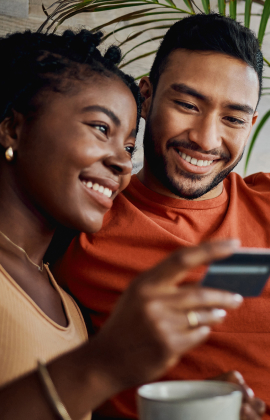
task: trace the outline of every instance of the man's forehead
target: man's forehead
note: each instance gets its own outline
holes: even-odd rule
[[[206,96],[215,95],[215,91],[221,91],[227,95],[239,94],[244,98],[248,97],[257,104],[259,91],[259,80],[255,69],[250,66],[242,60],[225,54],[213,51],[195,51],[183,49],[176,49],[168,57],[165,67],[160,77],[158,84],[157,89],[170,90],[173,84],[187,84],[195,89],[201,94]]]

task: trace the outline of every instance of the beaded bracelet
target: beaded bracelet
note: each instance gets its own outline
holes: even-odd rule
[[[39,377],[47,397],[52,408],[57,417],[62,420],[72,420],[67,411],[59,396],[51,378],[47,368],[45,362],[41,361],[38,361],[38,369],[37,369]]]

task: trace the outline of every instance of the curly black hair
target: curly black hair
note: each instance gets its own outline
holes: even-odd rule
[[[36,98],[39,92],[47,89],[59,92],[64,92],[74,88],[74,80],[87,80],[93,73],[98,73],[106,77],[118,77],[129,87],[137,103],[137,129],[140,116],[141,106],[141,99],[138,87],[133,78],[120,70],[117,66],[121,58],[121,50],[115,46],[111,46],[102,57],[98,48],[103,34],[99,32],[94,34],[84,29],[77,33],[70,30],[65,31],[62,35],[40,33],[28,31],[8,35],[0,39],[0,53],[1,57],[0,76],[0,122],[11,114],[13,109],[24,114],[36,110]]]

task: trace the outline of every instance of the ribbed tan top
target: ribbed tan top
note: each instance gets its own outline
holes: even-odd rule
[[[60,295],[65,311],[68,322],[68,327],[62,327],[49,318],[22,289],[0,265],[0,386],[7,383],[32,370],[37,367],[37,360],[42,359],[48,362],[55,357],[60,355],[84,343],[87,339],[87,331],[81,314],[76,304],[71,297],[58,286],[47,266],[45,266],[51,281],[54,287]]]

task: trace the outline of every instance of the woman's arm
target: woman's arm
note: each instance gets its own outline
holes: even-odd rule
[[[48,371],[59,395],[69,414],[73,420],[78,420],[113,395],[129,387],[136,386],[159,377],[175,364],[184,353],[207,338],[210,331],[210,326],[224,319],[225,310],[238,307],[241,303],[241,297],[228,292],[201,288],[196,286],[179,286],[189,270],[203,264],[207,264],[216,259],[225,257],[233,251],[236,245],[234,241],[222,241],[177,251],[157,266],[138,277],[121,297],[113,313],[100,332],[85,345],[54,360],[47,365]],[[57,418],[50,406],[36,371],[9,384],[0,390],[0,420],[49,420]],[[191,328],[187,315],[191,311],[195,311],[199,325]]]

